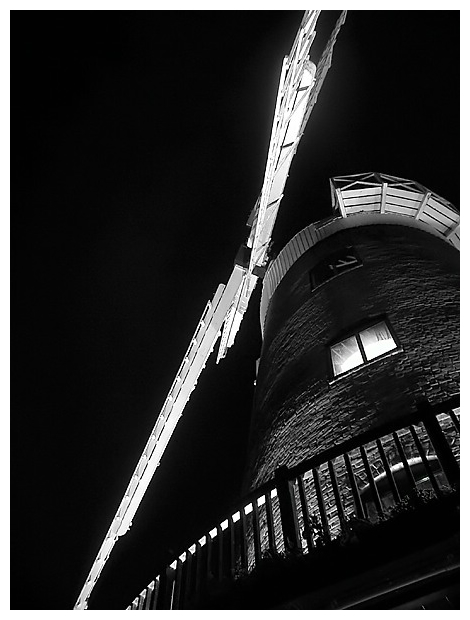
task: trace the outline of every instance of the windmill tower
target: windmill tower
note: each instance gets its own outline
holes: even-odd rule
[[[369,177],[337,179],[333,186],[334,208],[340,212],[341,225],[334,218],[311,231],[311,245],[305,244],[306,236],[302,237],[302,251],[298,249],[298,237],[270,265],[266,272],[268,245],[289,165],[322,81],[322,70],[327,70],[337,30],[334,34],[323,58],[315,69],[307,65],[297,74],[288,67],[296,67],[296,54],[308,53],[310,39],[318,12],[307,12],[281,79],[280,98],[278,100],[264,186],[250,219],[250,236],[238,255],[233,273],[226,286],[220,286],[214,297],[207,305],[158,420],[120,506],[109,532],[85,585],[85,595],[76,606],[83,607],[117,538],[126,532],[185,404],[212,349],[219,330],[223,330],[218,358],[221,359],[232,343],[258,278],[265,280],[261,311],[265,342],[259,370],[256,412],[247,485],[255,489],[274,475],[280,465],[297,466],[302,458],[316,456],[336,445],[339,437],[345,440],[344,431],[351,428],[351,418],[343,417],[336,436],[330,434],[329,444],[320,424],[319,433],[323,435],[314,447],[310,439],[310,429],[305,427],[305,436],[299,438],[289,431],[295,445],[288,446],[287,453],[296,455],[294,462],[282,458],[282,446],[287,446],[282,435],[276,439],[277,431],[293,416],[281,411],[293,412],[291,396],[298,406],[299,394],[304,394],[305,384],[299,383],[299,394],[286,394],[286,384],[293,383],[284,376],[280,379],[285,367],[268,360],[271,353],[278,360],[279,350],[276,349],[284,322],[287,323],[305,301],[305,282],[300,297],[281,292],[288,288],[291,276],[297,277],[297,261],[310,263],[303,267],[303,278],[307,277],[312,294],[317,283],[324,291],[331,283],[325,275],[333,272],[337,284],[343,274],[345,277],[354,276],[366,265],[361,252],[357,252],[350,238],[344,255],[341,244],[336,248],[335,243],[342,232],[355,238],[349,229],[357,227],[347,219],[351,213],[347,211],[341,185],[350,183],[354,190],[362,184],[373,188],[375,212],[378,203],[378,212],[383,218],[372,225],[381,231],[386,222],[388,226],[401,226],[389,216],[398,214],[389,207],[396,205],[388,199],[397,196],[397,191],[407,191],[414,195],[406,197],[412,202],[415,214],[408,216],[418,223],[422,214],[431,218],[429,197],[438,203],[437,211],[451,221],[444,231],[437,231],[451,242],[458,237],[457,224],[452,207],[431,192],[407,180],[372,174],[373,181]],[[369,368],[368,363],[380,357],[380,362],[400,353],[402,338],[399,337],[387,315],[387,307],[381,311],[360,315],[366,310],[357,299],[357,318],[353,321],[353,333],[347,334],[347,323],[344,317],[336,319],[328,338],[331,362],[320,361],[323,370],[330,363],[334,374],[331,376],[327,372],[320,380],[338,384],[345,374],[363,364]],[[167,575],[140,597],[138,606],[159,606],[168,592]],[[195,556],[203,545],[208,550],[208,537],[185,556],[183,568],[176,562],[173,571],[185,573],[185,580],[191,571],[188,567],[191,554]],[[351,357],[358,354],[361,360],[358,364],[349,360],[349,367],[336,373],[344,357],[343,348],[354,348]],[[369,358],[368,344],[370,333],[384,343],[380,353]],[[377,416],[371,414],[362,426],[355,427],[355,433],[374,429]],[[308,386],[308,416],[312,411],[312,391],[317,395],[318,386]],[[273,384],[277,399],[266,393],[272,391],[270,372],[279,372],[279,377]],[[295,418],[302,427],[303,412],[295,408]],[[172,599],[173,602],[177,585],[176,576],[172,582]],[[296,376],[297,363],[295,359],[289,371]],[[423,226],[406,224],[406,228],[423,230]],[[316,419],[325,420],[325,406]],[[367,246],[367,235],[357,243]],[[309,348],[295,352],[303,357]],[[291,81],[284,92],[281,84]],[[300,365],[305,371],[308,367],[304,360]],[[327,245],[319,242],[331,236]],[[328,301],[322,311],[328,315]],[[407,230],[409,240],[415,233]],[[370,228],[370,218],[363,228]],[[373,278],[381,279],[379,270]],[[415,394],[409,394],[408,405]],[[278,440],[278,449],[271,446]],[[301,340],[306,334],[300,329]],[[355,346],[348,339],[355,338]],[[364,406],[367,411],[371,399]],[[275,270],[285,271],[274,275]],[[222,547],[220,534],[218,543]],[[333,255],[333,262],[327,260]],[[290,334],[285,337],[290,342]]]
[[[279,465],[292,466],[372,428],[379,428],[405,415],[421,402],[435,403],[444,402],[459,393],[459,215],[450,203],[416,182],[377,173],[366,173],[330,179],[333,216],[309,226],[297,234],[271,263],[263,283],[260,316],[263,333],[263,346],[258,375],[253,420],[249,483],[254,488],[271,478]]]

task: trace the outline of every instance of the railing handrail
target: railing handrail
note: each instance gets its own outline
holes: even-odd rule
[[[417,404],[416,410],[390,422],[383,424],[379,427],[372,428],[316,455],[307,459],[292,467],[288,467],[286,473],[290,478],[299,475],[307,470],[317,467],[323,464],[372,441],[408,426],[425,420],[430,416],[435,416],[440,413],[444,413],[459,406],[460,404],[460,395],[455,395],[443,403],[436,405],[432,405],[425,401]]]
[[[198,541],[202,541],[206,536],[206,542],[210,539],[217,537],[221,531],[221,525],[228,520],[233,524],[232,517],[238,512],[242,513],[247,506],[256,504],[260,498],[269,494],[275,489],[280,501],[286,502],[286,489],[281,488],[309,470],[314,470],[327,463],[331,464],[337,457],[343,456],[357,449],[361,449],[368,443],[382,439],[386,436],[411,426],[423,423],[428,433],[435,436],[430,438],[434,446],[434,439],[445,441],[443,437],[436,437],[433,431],[433,425],[438,426],[436,417],[442,413],[448,413],[460,406],[460,395],[454,395],[447,400],[433,405],[424,400],[416,405],[416,409],[410,413],[380,426],[368,430],[301,462],[293,467],[282,466],[277,469],[273,478],[259,486],[234,503],[229,511],[225,511],[225,517],[217,521],[217,525],[211,529],[206,529]],[[452,458],[452,454],[445,454],[450,448],[442,445],[434,447],[439,449],[438,457],[448,479],[456,479],[458,463],[448,463]],[[185,554],[193,555],[192,547],[196,545],[191,545],[179,553],[171,565],[166,564],[157,572],[158,576],[165,574],[169,566],[173,566]],[[217,530],[215,536],[210,534]],[[279,496],[279,491],[283,497]]]
[[[437,415],[458,407],[460,403],[460,394],[452,396],[447,400],[438,404],[432,405],[425,401],[418,403],[415,410],[397,419],[392,420],[378,427],[372,428],[322,452],[306,459],[300,463],[291,467],[287,466],[283,467],[283,473],[290,478],[297,476],[308,470],[321,465],[361,446],[409,425],[423,421],[430,415]],[[251,502],[275,488],[276,484],[274,475],[270,480],[266,481],[233,504],[230,510],[226,511],[226,515],[233,514]]]

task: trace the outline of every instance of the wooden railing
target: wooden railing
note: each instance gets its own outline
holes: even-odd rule
[[[372,430],[303,462],[293,468],[282,467],[277,470],[274,479],[243,499],[229,515],[182,554],[146,587],[127,609],[181,609],[196,608],[198,598],[219,582],[249,574],[263,558],[292,553],[306,554],[345,534],[352,520],[363,519],[375,522],[390,515],[396,505],[417,492],[426,493],[439,497],[456,489],[459,483],[459,398],[455,397],[439,407],[424,404],[414,413],[394,424]]]

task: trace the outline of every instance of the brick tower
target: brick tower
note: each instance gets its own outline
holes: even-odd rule
[[[258,368],[244,495],[227,515],[175,560],[136,597],[129,609],[459,609],[459,386],[458,382],[459,326],[459,215],[451,204],[419,183],[376,172],[331,179],[332,216],[303,228],[270,263],[264,276],[260,308],[263,343]]]
[[[331,179],[333,217],[309,226],[296,235],[271,263],[264,279],[261,306],[263,345],[259,364],[245,489],[254,489],[273,477],[275,470],[283,465],[290,467],[340,444],[369,429],[377,429],[413,411],[423,403],[437,404],[458,393],[459,307],[459,216],[451,204],[418,183],[381,174],[371,173]]]

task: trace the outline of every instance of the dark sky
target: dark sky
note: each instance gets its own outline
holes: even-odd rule
[[[230,275],[235,254],[245,235],[245,223],[261,187],[282,57],[289,52],[302,16],[301,11],[13,11],[12,16],[12,229],[15,234],[12,289],[16,326],[12,359],[11,474],[11,609],[72,609],[144,446],[207,300]],[[279,248],[302,227],[330,213],[329,176],[374,171],[415,179],[459,206],[459,13],[442,11],[351,11],[339,37],[332,66],[293,163],[273,238]],[[248,435],[255,363],[260,343],[256,294],[234,348],[220,365],[209,361],[129,532],[118,542],[91,598],[90,609],[124,609],[165,563],[214,526],[239,496]],[[325,12],[319,20],[315,61],[338,13]]]

